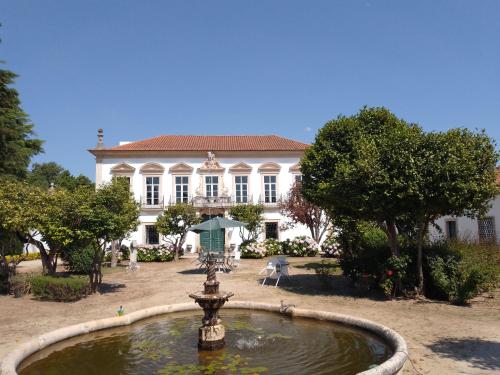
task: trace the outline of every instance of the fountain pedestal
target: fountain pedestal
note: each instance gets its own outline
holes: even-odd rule
[[[224,339],[225,333],[225,329],[218,316],[218,311],[230,297],[234,295],[232,292],[219,292],[219,283],[216,278],[216,272],[214,260],[209,256],[207,271],[207,279],[204,283],[204,290],[188,295],[192,298],[202,307],[204,314],[202,321],[202,325],[199,329],[199,334],[198,347],[202,350],[216,350],[224,347],[225,343]]]

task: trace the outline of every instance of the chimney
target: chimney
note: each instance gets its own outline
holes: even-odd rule
[[[98,128],[98,132],[97,136],[98,140],[96,148],[99,149],[104,148],[103,139],[103,130],[101,127],[99,130]]]

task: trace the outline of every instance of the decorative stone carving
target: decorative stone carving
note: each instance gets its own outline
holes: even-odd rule
[[[142,174],[163,174],[165,169],[163,166],[157,163],[146,163],[141,167],[140,172]]]
[[[132,174],[135,172],[135,168],[130,165],[126,163],[121,163],[114,166],[110,169],[111,174],[115,175],[124,174]]]
[[[258,170],[261,173],[276,173],[280,171],[281,170],[281,166],[278,164],[274,162],[266,162],[261,165]]]
[[[194,168],[185,163],[181,162],[176,164],[170,168],[169,167],[169,172],[170,174],[181,175],[191,175],[194,169]]]
[[[289,172],[295,174],[300,174],[301,172],[300,165],[301,164],[297,163],[293,165],[289,168]]]
[[[234,165],[229,168],[229,173],[236,174],[240,173],[241,174],[250,174],[252,170],[252,167],[249,165],[243,162],[240,162]]]
[[[224,172],[225,168],[222,167],[216,159],[214,153],[210,152],[208,152],[207,157],[207,159],[200,168],[196,171],[200,174],[212,174],[216,175],[221,174],[221,176]]]

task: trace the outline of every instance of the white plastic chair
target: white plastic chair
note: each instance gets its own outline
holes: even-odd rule
[[[286,257],[278,257],[277,259],[273,259],[268,262],[265,268],[261,270],[260,274],[266,273],[261,286],[264,286],[267,279],[270,278],[276,278],[275,288],[279,282],[279,281],[282,276],[289,278],[288,267],[288,262],[286,261]]]

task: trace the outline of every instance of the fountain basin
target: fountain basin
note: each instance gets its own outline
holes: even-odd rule
[[[407,349],[404,340],[395,332],[386,327],[369,321],[327,312],[290,308],[285,311],[280,311],[281,306],[259,303],[235,301],[227,304],[223,311],[229,308],[269,311],[282,314],[286,317],[295,317],[310,318],[332,322],[367,332],[383,341],[391,351],[387,360],[373,368],[360,372],[365,375],[386,374],[395,374],[402,368],[407,356]],[[192,303],[174,305],[160,306],[131,313],[121,317],[99,320],[68,327],[45,334],[20,346],[6,356],[2,363],[1,374],[6,375],[16,374],[16,367],[26,358],[32,354],[54,343],[68,338],[103,329],[128,325],[138,320],[174,312],[195,310],[199,314],[199,308]]]

